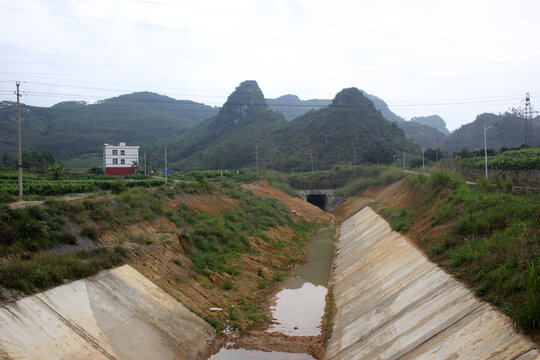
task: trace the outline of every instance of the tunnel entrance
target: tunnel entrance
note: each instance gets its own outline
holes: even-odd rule
[[[309,194],[311,195],[307,195],[307,202],[311,203],[311,204],[315,205],[325,211],[327,211],[327,205],[328,201],[327,199],[327,195],[323,194]]]

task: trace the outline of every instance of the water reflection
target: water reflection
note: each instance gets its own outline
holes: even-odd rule
[[[286,282],[286,288],[276,295],[276,305],[271,307],[272,315],[278,324],[272,324],[268,329],[269,332],[280,332],[287,335],[300,336],[316,336],[320,334],[321,319],[324,314],[325,298],[327,292],[327,288],[323,286],[317,286],[311,283],[305,281],[301,278],[296,278]]]
[[[210,357],[209,360],[250,360],[254,359],[259,360],[313,360],[314,358],[308,354],[296,353],[272,352],[266,352],[254,350],[234,349],[221,349],[218,353]]]
[[[324,314],[325,298],[327,291],[326,286],[329,278],[334,249],[334,228],[320,232],[315,236],[311,244],[306,251],[306,263],[293,272],[293,277],[284,282],[284,289],[276,295],[276,305],[271,307],[273,317],[277,323],[270,326],[268,332],[278,332],[295,336],[315,336],[320,334],[321,321]],[[267,352],[252,350],[222,348],[219,352],[208,359],[213,360],[245,360],[249,359],[264,360],[313,360],[314,358],[308,354],[275,352]]]
[[[304,336],[316,336],[320,334],[320,327],[325,305],[326,287],[330,273],[330,269],[333,257],[334,243],[334,229],[328,229],[317,234],[306,251],[306,263],[292,273],[296,276],[286,281],[283,290],[276,295],[276,305],[271,307],[272,315],[276,323],[271,325],[267,331],[271,332],[280,332],[287,335]]]

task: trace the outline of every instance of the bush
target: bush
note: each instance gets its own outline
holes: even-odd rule
[[[455,190],[458,186],[464,182],[462,178],[458,174],[446,170],[438,169],[433,169],[430,174],[430,184],[432,188],[439,191],[446,188]]]
[[[86,237],[92,240],[97,240],[99,235],[99,233],[97,229],[95,227],[91,226],[85,226],[81,231],[81,235]]]
[[[411,224],[412,226],[414,212],[405,208],[399,209],[392,207],[388,207],[383,211],[383,215],[390,223],[395,231],[401,232],[405,234],[409,231]]]
[[[33,259],[15,262],[4,266],[0,266],[0,286],[6,288],[18,290],[28,294],[54,286],[62,283],[66,280],[73,280],[93,275],[101,270],[110,268],[118,265],[122,263],[126,255],[125,250],[119,246],[112,249],[100,248],[89,251],[80,251],[72,255],[46,254],[39,255]]]
[[[526,275],[526,291],[527,299],[526,303],[507,306],[506,310],[509,312],[513,319],[514,325],[521,328],[527,332],[540,328],[540,273],[534,261],[529,263]]]

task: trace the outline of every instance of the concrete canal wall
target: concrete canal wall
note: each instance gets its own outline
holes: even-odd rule
[[[539,359],[540,354],[534,343],[514,331],[510,320],[492,306],[478,300],[470,290],[432,263],[402,235],[392,231],[389,225],[369,207],[364,209],[342,223],[332,284],[336,310],[333,332],[327,348],[326,359]]]
[[[214,336],[214,329],[204,321],[128,265],[102,272],[92,277],[74,282],[31,296],[26,297],[14,303],[3,306],[0,310],[0,358],[17,359],[194,359],[205,358],[208,340],[212,340]]]

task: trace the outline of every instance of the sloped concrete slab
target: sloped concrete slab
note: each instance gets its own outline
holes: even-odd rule
[[[533,343],[513,330],[510,320],[491,306],[481,302],[464,286],[431,262],[403,236],[391,230],[390,226],[370,208],[365,208],[342,224],[332,283],[336,311],[333,334],[327,347],[326,359],[525,359],[540,359],[540,354]]]
[[[7,305],[0,309],[0,345],[10,358],[57,359],[198,359],[207,352],[207,343],[215,337],[213,328],[131,267],[126,265],[121,267],[100,273],[95,276],[58,287],[20,300],[13,304]]]

